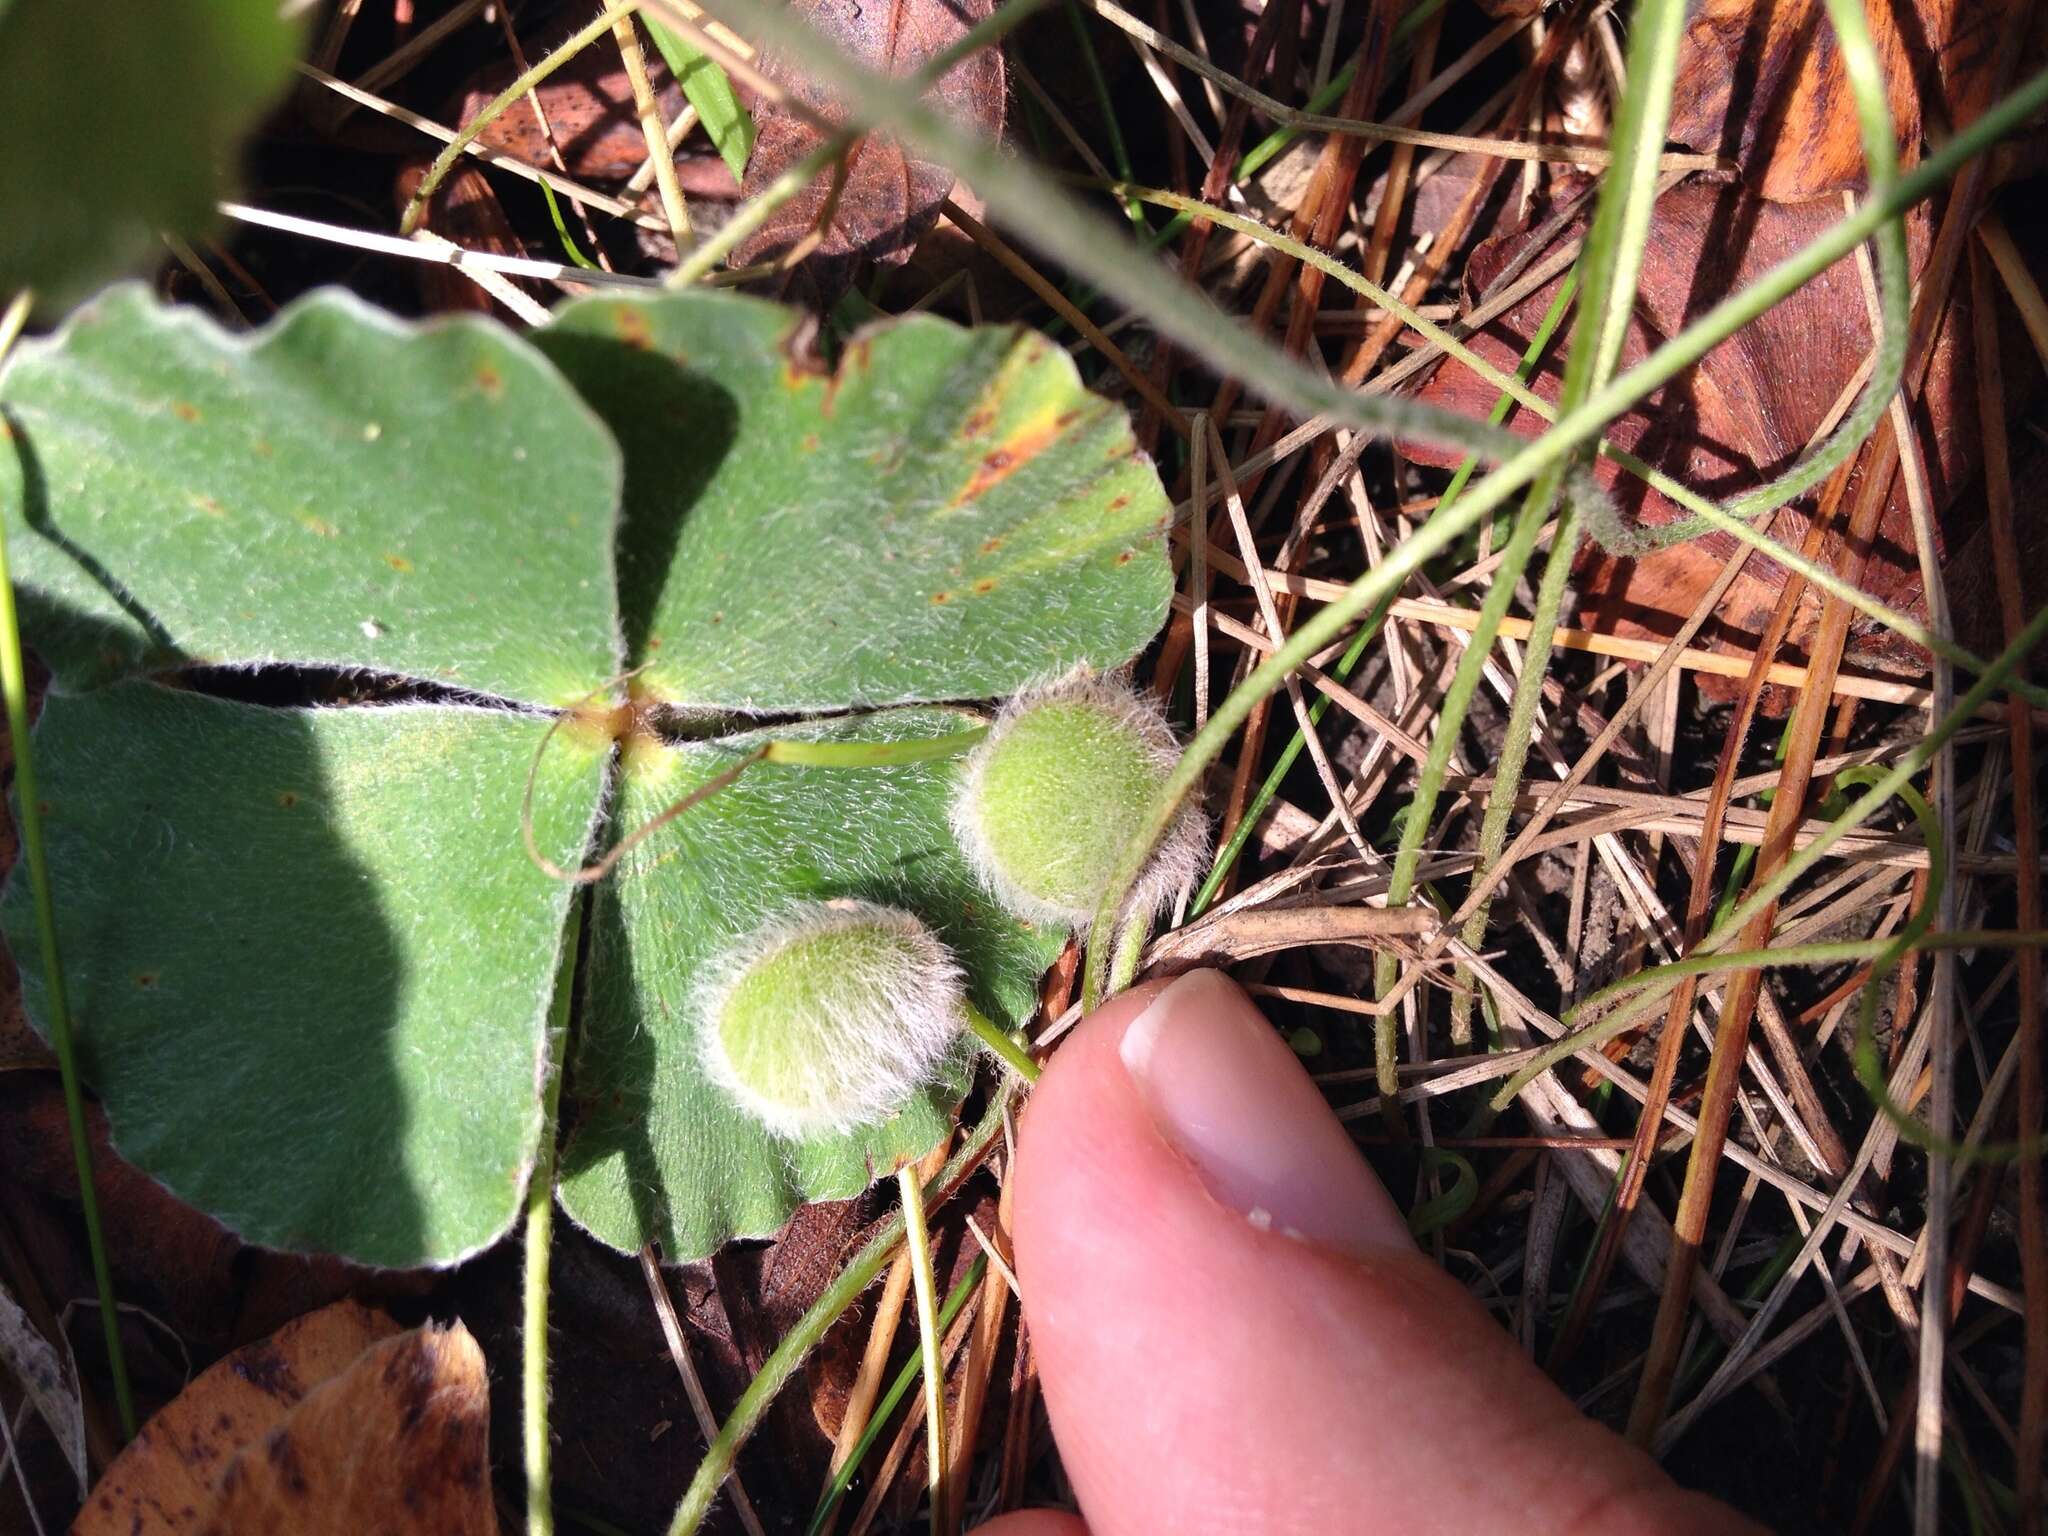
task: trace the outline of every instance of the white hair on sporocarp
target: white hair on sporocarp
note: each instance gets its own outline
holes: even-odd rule
[[[934,1076],[960,1037],[965,1018],[965,976],[951,952],[918,917],[901,909],[852,899],[794,903],[743,936],[702,970],[691,994],[701,1057],[708,1075],[769,1131],[790,1139],[847,1131],[886,1120]],[[778,1065],[786,1080],[768,1086],[746,1078],[732,1058],[721,1026],[736,989],[756,967],[799,943],[862,928],[880,930],[891,941],[867,951],[859,964],[842,964],[807,988],[805,1015],[788,1019],[790,1051]]]
[[[1169,722],[1151,698],[1120,673],[1098,674],[1084,664],[1065,673],[1024,687],[1001,707],[986,736],[966,758],[949,814],[956,841],[976,877],[1009,911],[1036,922],[1088,930],[1094,916],[1042,898],[1023,887],[1002,865],[978,816],[985,771],[1017,721],[1045,702],[1078,702],[1093,707],[1132,731],[1162,781],[1177,764],[1183,747]],[[1209,849],[1209,823],[1199,803],[1186,799],[1150,855],[1127,900],[1126,913],[1153,916],[1202,877]]]

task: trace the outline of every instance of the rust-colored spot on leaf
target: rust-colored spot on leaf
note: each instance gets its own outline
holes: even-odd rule
[[[334,524],[310,512],[301,511],[294,514],[297,521],[310,532],[322,537],[335,538],[339,536],[339,530]]]
[[[412,561],[403,556],[395,553],[387,552],[381,555],[385,563],[395,571],[404,574],[411,573],[415,568]]]
[[[996,415],[995,409],[989,405],[977,408],[969,414],[962,426],[962,437],[970,440],[983,434],[994,422]]]
[[[504,389],[503,377],[494,365],[486,363],[478,367],[474,376],[477,386],[484,395],[494,399],[502,396]]]
[[[277,797],[277,802],[282,808],[289,809],[295,808],[299,802],[299,795],[294,791],[287,790],[279,793]]]
[[[980,548],[980,553],[985,556],[996,554],[1003,547],[1004,539],[1002,535],[993,535],[984,540]]]
[[[1119,494],[1109,502],[1107,510],[1111,512],[1117,512],[1129,505],[1131,498],[1128,494]]]
[[[144,972],[138,974],[135,979],[138,987],[146,990],[155,988],[159,980],[158,974],[154,972]]]
[[[190,402],[180,400],[173,403],[172,411],[179,419],[188,423],[197,423],[202,419],[200,410]]]
[[[802,450],[807,453],[817,452],[821,446],[821,439],[817,433],[806,433],[801,442]]]
[[[226,517],[226,510],[216,498],[209,496],[196,496],[191,498],[191,503],[195,509],[212,518],[221,519]]]
[[[966,485],[952,500],[956,506],[972,501],[1017,471],[1056,441],[1072,418],[1040,413],[1015,431],[1000,445],[984,456]]]
[[[1129,564],[1133,558],[1133,551],[1125,550],[1118,555],[1115,564],[1121,567]]]
[[[626,345],[638,350],[652,350],[653,340],[645,314],[636,306],[620,305],[613,312],[614,327],[621,341]]]
[[[978,595],[984,595],[995,590],[999,583],[996,578],[985,577],[973,582],[972,591]]]
[[[943,590],[932,594],[931,601],[933,605],[943,605],[949,603],[952,599],[952,593]]]

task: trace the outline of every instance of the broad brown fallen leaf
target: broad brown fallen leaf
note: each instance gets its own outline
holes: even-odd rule
[[[831,296],[851,279],[860,260],[901,263],[933,224],[955,178],[949,169],[908,155],[899,142],[884,135],[869,135],[855,142],[844,158],[845,175],[821,241],[806,259],[806,272],[821,294]],[[792,8],[860,65],[899,77],[913,73],[991,13],[991,0],[801,0]],[[990,138],[1000,135],[1004,113],[1005,73],[1000,49],[986,48],[957,63],[926,93],[930,105]],[[743,184],[744,196],[754,197],[819,146],[826,135],[793,112],[764,103],[756,106],[756,142]],[[819,225],[836,179],[828,170],[774,213],[733,255],[736,265],[781,258]],[[838,115],[832,98],[771,51],[758,60],[761,71],[810,107],[830,117]]]
[[[1872,333],[1855,259],[1849,256],[1717,348],[1703,362],[1614,423],[1607,437],[1715,499],[1735,495],[1791,464],[1872,348]],[[1838,204],[1776,204],[1731,185],[1692,184],[1660,198],[1653,216],[1635,314],[1624,348],[1624,369],[1707,308],[1813,238],[1841,215]],[[1663,636],[1687,615],[1735,546],[1732,537],[1712,534],[1635,561],[1590,548],[1580,564],[1578,624],[1614,633]],[[1949,510],[1974,475],[1978,440],[1974,392],[1969,386],[1969,325],[1945,316],[1914,418],[1937,509]],[[1895,482],[1863,584],[1874,596],[1912,613],[1924,601],[1904,483]],[[1710,637],[1745,649],[1760,632],[1784,579],[1784,569],[1761,556],[1752,558],[1715,616]],[[1529,297],[1472,338],[1473,350],[1503,370],[1513,370],[1555,292],[1554,282]],[[1422,398],[1477,418],[1490,410],[1498,391],[1465,366],[1448,360],[1423,388]],[[1597,472],[1628,514],[1651,526],[1674,521],[1679,509],[1603,459]],[[1860,634],[1852,648],[1856,659],[1917,670],[1923,658],[1887,630]],[[1480,246],[1468,268],[1469,291],[1477,295],[1529,238],[1510,234]],[[1558,398],[1562,350],[1554,344],[1532,386],[1548,400]],[[1797,546],[1807,521],[1796,506],[1777,515],[1771,527],[1780,540]],[[1914,268],[1926,255],[1927,220],[1908,219]],[[1407,449],[1421,463],[1453,464],[1457,457],[1411,443]],[[1513,430],[1532,436],[1544,425],[1528,412],[1516,413]],[[1797,646],[1810,613],[1789,638]]]
[[[302,1536],[357,1536],[364,1531],[409,1536],[495,1536],[497,1528],[489,1477],[489,1404],[482,1353],[459,1320],[446,1328],[427,1326],[384,1340],[363,1352],[346,1371],[315,1389],[273,1429],[238,1452],[221,1475],[211,1507],[195,1528],[203,1536],[267,1536],[280,1531]]]
[[[1707,0],[1692,10],[1681,47],[1669,137],[1693,148],[1735,159],[1750,190],[1775,200],[1800,201],[1865,187],[1864,161],[1853,96],[1822,0]],[[1907,154],[1929,128],[1976,115],[1992,87],[2001,52],[2016,45],[2009,6],[1999,0],[1904,0],[1865,5],[1866,18],[1882,65],[1897,142]]]
[[[352,1301],[340,1301],[287,1324],[270,1337],[228,1354],[192,1381],[178,1397],[156,1414],[105,1472],[71,1530],[74,1536],[178,1536],[203,1530],[219,1482],[242,1449],[275,1430],[312,1390],[342,1374],[372,1346],[399,1334],[397,1323]]]

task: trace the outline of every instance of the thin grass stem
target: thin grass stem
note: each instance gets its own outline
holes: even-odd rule
[[[36,919],[45,996],[45,1024],[58,1064],[89,1252],[117,1410],[124,1438],[133,1439],[138,1427],[92,1167],[92,1153],[59,944],[50,875],[43,837],[42,811],[29,726],[27,680],[4,520],[0,522],[0,678],[13,757],[18,828]],[[23,291],[0,314],[0,380],[8,355],[27,324],[32,295]]]

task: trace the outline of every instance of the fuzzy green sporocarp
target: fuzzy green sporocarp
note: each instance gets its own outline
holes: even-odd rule
[[[710,969],[697,997],[704,1066],[712,1078],[769,1130],[791,1139],[885,1120],[933,1076],[961,1033],[965,1020],[964,975],[951,954],[918,918],[898,909],[852,900],[799,903],[746,937]]]
[[[1145,814],[1178,757],[1178,742],[1157,709],[1127,684],[1110,678],[1078,675],[1017,697],[1002,711],[985,741],[968,757],[952,817],[955,833],[982,882],[1011,911],[1035,921],[1085,926],[1111,877],[1118,855],[1143,826]],[[1198,875],[1207,846],[1207,826],[1198,809],[1186,806],[1154,853],[1135,895],[1137,907],[1150,913]]]

